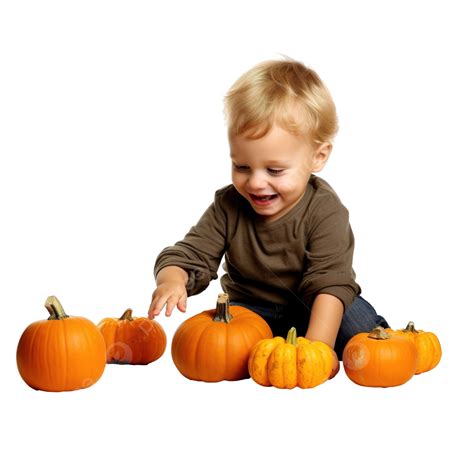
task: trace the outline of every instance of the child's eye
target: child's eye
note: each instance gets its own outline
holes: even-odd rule
[[[268,168],[267,170],[269,174],[274,175],[278,175],[280,174],[285,170],[281,169],[276,169]]]
[[[233,167],[236,171],[241,172],[245,172],[249,170],[249,168],[248,166],[240,165],[233,164]]]

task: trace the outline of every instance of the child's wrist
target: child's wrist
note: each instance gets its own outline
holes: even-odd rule
[[[167,283],[174,282],[181,284],[186,285],[188,281],[189,277],[187,271],[177,266],[168,266],[161,269],[158,273],[156,277],[156,284],[157,286],[165,282]]]

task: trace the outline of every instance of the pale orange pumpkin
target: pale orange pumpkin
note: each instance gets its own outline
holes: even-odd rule
[[[253,380],[263,386],[273,386],[279,388],[291,389],[297,386],[301,388],[312,388],[324,382],[335,375],[334,361],[335,357],[334,352],[327,344],[319,341],[311,341],[303,337],[297,337],[296,330],[293,326],[289,331],[286,340],[279,336],[261,341],[252,349],[249,359],[249,371]]]
[[[432,332],[426,332],[422,330],[416,329],[413,321],[410,321],[407,325],[405,329],[393,330],[387,330],[387,332],[406,338],[415,344],[417,351],[417,366],[415,374],[420,374],[431,370],[437,366],[440,361],[442,353],[441,346],[438,337]]]
[[[165,350],[166,346],[166,335],[161,325],[157,322],[144,317],[132,317],[132,310],[128,308],[120,318],[105,318],[99,322],[98,326],[105,340],[107,351],[107,363],[114,363],[140,365],[145,365],[154,361],[161,357]]]
[[[388,334],[382,327],[378,327],[369,333],[360,333],[352,337],[344,348],[343,355],[343,365],[346,373],[351,380],[360,385],[374,387],[390,387],[400,385],[410,380],[415,373],[417,362],[417,351],[413,342],[405,338],[392,334]]]
[[[75,390],[88,387],[95,383],[102,375],[106,364],[106,352],[104,339],[96,325],[88,319],[81,317],[70,317],[66,315],[62,306],[55,296],[49,296],[45,304],[50,314],[49,320],[36,321],[27,327],[20,338],[17,349],[17,364],[20,375],[27,384],[35,389],[54,392]]]
[[[229,306],[228,294],[221,294],[218,299],[216,309],[204,311],[184,321],[175,332],[172,342],[171,352],[174,363],[181,374],[190,379],[199,381],[214,382],[226,380],[239,380],[249,377],[247,364],[249,355],[252,348],[257,342],[264,338],[272,337],[271,329],[264,319],[249,309],[239,306]]]

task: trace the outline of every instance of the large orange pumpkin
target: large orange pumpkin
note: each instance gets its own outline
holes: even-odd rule
[[[35,389],[54,392],[75,390],[88,387],[95,383],[102,375],[106,364],[106,352],[104,339],[96,325],[88,319],[81,317],[70,317],[66,315],[59,301],[53,296],[49,296],[45,304],[50,314],[49,319],[35,322],[27,327],[20,338],[17,349],[17,365],[21,376],[28,385]]]
[[[161,325],[157,322],[144,317],[132,317],[132,310],[128,308],[120,318],[105,318],[99,322],[98,326],[105,340],[107,351],[107,363],[115,363],[139,365],[145,365],[154,361],[161,357],[165,350],[166,346],[166,335]]]
[[[222,293],[218,299],[216,309],[204,311],[188,319],[181,324],[176,331],[173,338],[171,352],[173,361],[181,374],[190,379],[199,381],[214,382],[225,380],[239,380],[249,377],[247,364],[250,351],[255,344],[262,339],[272,337],[271,329],[264,319],[249,309],[239,306],[229,306],[228,296]]]
[[[410,321],[407,325],[405,329],[395,330],[387,330],[387,332],[395,334],[399,336],[404,337],[411,341],[415,344],[417,351],[417,366],[415,374],[419,374],[431,370],[437,366],[440,361],[442,353],[441,346],[438,337],[432,332],[426,332],[422,330],[416,329],[413,321]]]
[[[360,385],[374,387],[388,387],[400,385],[410,380],[415,373],[417,361],[417,353],[415,345],[407,339],[393,334],[388,334],[382,327],[378,327],[369,333],[360,333],[352,337],[344,348],[343,355],[343,365],[346,373],[351,380]]]

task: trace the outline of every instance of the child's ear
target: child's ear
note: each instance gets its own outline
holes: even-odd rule
[[[328,142],[324,142],[315,149],[313,156],[313,172],[318,172],[322,170],[326,164],[332,150],[332,144]]]

